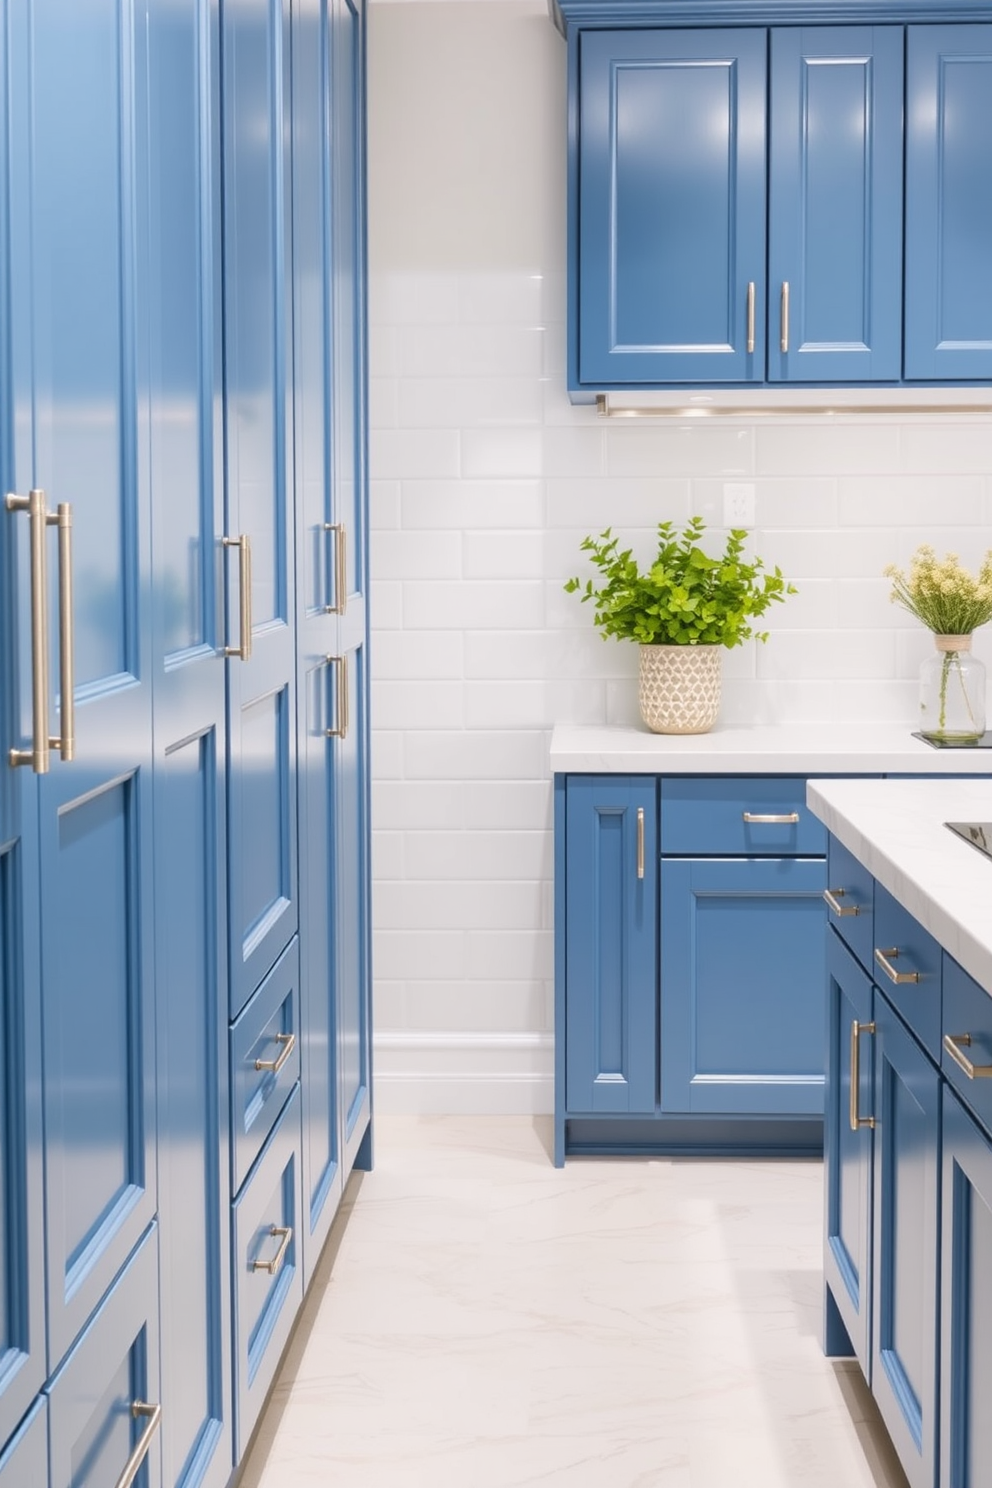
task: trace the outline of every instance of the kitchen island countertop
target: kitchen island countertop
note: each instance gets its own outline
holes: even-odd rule
[[[970,975],[992,996],[992,861],[943,825],[949,821],[992,822],[992,779],[832,780],[809,781],[806,798],[811,809],[837,838]]]

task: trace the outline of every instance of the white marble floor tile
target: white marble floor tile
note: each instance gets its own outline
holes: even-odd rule
[[[905,1488],[905,1482],[856,1365],[824,1359],[819,1341],[822,1170],[817,1162],[578,1159],[555,1171],[548,1158],[549,1124],[540,1117],[388,1117],[377,1121],[375,1171],[353,1179],[238,1488],[582,1488]]]

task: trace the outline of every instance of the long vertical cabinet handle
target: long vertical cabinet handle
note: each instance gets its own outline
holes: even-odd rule
[[[645,813],[643,807],[639,807],[636,814],[637,828],[637,878],[643,881],[645,874]]]
[[[334,726],[325,729],[326,737],[343,739],[347,737],[349,722],[348,691],[348,671],[347,656],[327,656],[327,663],[334,668],[336,681],[335,694],[336,705],[335,710],[336,721]]]
[[[756,286],[754,281],[749,281],[747,288],[747,308],[746,312],[747,322],[747,332],[746,349],[748,354],[753,354],[755,350],[755,306]]]
[[[239,551],[239,643],[237,647],[225,646],[223,654],[228,657],[236,657],[246,662],[251,658],[252,642],[252,577],[250,537],[245,533],[236,538],[224,536],[221,543],[225,548],[236,547]]]
[[[59,750],[63,762],[71,762],[75,757],[74,645],[72,526],[72,509],[69,503],[60,503],[55,514],[48,514],[47,523],[58,527],[59,583],[60,681],[60,736],[49,740],[50,746]]]
[[[38,774],[48,773],[50,760],[49,721],[49,680],[46,537],[47,517],[45,491],[33,488],[27,497],[10,494],[6,496],[6,509],[11,512],[27,512],[30,524],[30,584],[32,683],[32,745],[30,749],[10,748],[8,756],[9,764],[13,767],[28,765]]]
[[[324,531],[335,535],[335,573],[333,602],[325,605],[325,614],[345,615],[347,606],[347,538],[344,523],[324,523]]]
[[[117,1483],[115,1488],[131,1488],[135,1481],[148,1454],[152,1440],[160,1425],[162,1413],[161,1404],[151,1404],[138,1400],[131,1404],[131,1416],[136,1419],[147,1418],[147,1424],[134,1449]]]
[[[789,349],[790,325],[790,286],[788,281],[783,281],[781,289],[780,312],[780,349],[783,354],[788,353]]]
[[[876,1123],[873,1116],[862,1117],[859,1113],[860,1055],[860,1033],[874,1034],[876,1030],[875,1022],[859,1023],[856,1019],[852,1022],[851,1031],[850,1056],[850,1092],[849,1113],[850,1129],[855,1132],[862,1128],[874,1129]]]

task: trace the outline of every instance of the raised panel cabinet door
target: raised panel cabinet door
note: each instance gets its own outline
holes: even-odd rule
[[[992,1142],[945,1085],[943,1096],[942,1158],[941,1366],[940,1488],[978,1488],[985,1480],[992,1455],[992,1422],[988,1407],[992,1385],[992,1341],[989,1337],[989,1320],[992,1315]]]
[[[580,385],[762,381],[765,374],[766,97],[767,33],[763,30],[586,31],[579,36],[578,157],[578,373]]]
[[[565,990],[566,1110],[571,1113],[613,1113],[654,1112],[656,1101],[657,951],[657,786],[654,778],[577,776],[568,778],[565,823]]]
[[[164,1418],[160,1389],[158,1317],[158,1233],[152,1225],[47,1388],[50,1436],[50,1488],[94,1488],[133,1482],[144,1488],[161,1488],[161,1425]]]
[[[13,1438],[0,1449],[0,1488],[44,1488],[49,1481],[48,1466],[48,1438],[47,1399],[42,1395],[19,1426]]]
[[[902,301],[902,173],[903,27],[776,27],[771,33],[768,320],[768,377],[770,381],[852,381],[897,380],[901,375]]]
[[[873,1063],[873,984],[832,929],[826,937],[827,995],[827,1056],[824,1121],[825,1228],[824,1263],[826,1329],[825,1350],[829,1353],[846,1353],[849,1342],[866,1378],[870,1378],[871,1254]],[[839,1317],[847,1338],[832,1331],[834,1309]]]
[[[220,326],[219,13],[213,0],[153,0],[145,6],[142,28],[148,83],[147,109],[139,121],[139,230],[148,235],[141,302],[149,413],[148,461],[151,481],[153,586],[155,955],[162,1317],[162,1476],[169,1488],[220,1488],[230,1475],[233,1448],[230,1329],[229,1146],[227,1114],[226,751],[226,692],[219,591],[223,501]]]
[[[291,290],[288,282],[292,229],[290,210],[291,94],[289,0],[228,0],[222,11],[224,355],[226,480],[225,572],[227,593],[228,697],[228,857],[231,1016],[236,1015],[298,929],[295,674],[296,660],[291,407],[287,367],[291,334]]]
[[[940,1187],[940,1080],[936,1069],[876,989],[875,1012],[873,1227],[871,1352],[871,1389],[912,1488],[932,1488],[936,1472],[938,1252]]]
[[[148,103],[138,18],[131,0],[101,0],[67,8],[56,0],[9,6],[11,141],[9,247],[14,294],[9,329],[18,488],[41,489],[49,515],[64,507],[59,535],[49,532],[45,545],[49,589],[46,706],[50,735],[60,738],[39,781],[41,932],[40,1004],[43,1029],[48,1362],[53,1370],[149,1223],[156,1203],[152,990],[150,536],[146,401],[143,396],[139,286],[146,267],[134,228],[137,123]],[[22,741],[31,734],[31,710],[18,721]]]
[[[661,1106],[664,1111],[799,1115],[819,1115],[823,1109],[824,1060],[823,957],[825,864],[822,859],[663,859],[661,868],[660,913],[660,1006]]]
[[[992,376],[992,199],[986,186],[992,172],[992,24],[908,26],[907,31],[905,366],[906,379],[976,379],[987,382]]]

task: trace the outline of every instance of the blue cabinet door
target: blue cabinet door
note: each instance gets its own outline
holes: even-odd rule
[[[992,1354],[987,1325],[992,1312],[992,1141],[945,1086],[943,1099],[942,1160],[941,1364],[940,1488],[975,1488],[983,1481],[992,1452],[992,1421],[988,1407],[992,1385]]]
[[[43,1032],[48,1363],[54,1369],[152,1218],[156,1202],[152,1003],[150,555],[147,403],[143,396],[142,247],[133,230],[138,122],[149,104],[141,38],[129,0],[101,0],[68,9],[57,0],[16,6],[10,32],[11,208],[7,222],[11,276],[17,287],[9,322],[11,391],[16,409],[15,490],[43,489],[50,513],[63,503],[72,508],[74,593],[54,602],[70,566],[49,541],[51,684],[47,691],[50,727],[70,755],[71,703],[75,702],[74,759],[53,750],[48,773],[39,776],[39,846],[42,895],[40,999]],[[22,709],[15,730],[23,744],[31,729],[31,713]],[[23,605],[27,571],[21,559],[18,586]],[[30,670],[22,664],[21,687],[29,687]]]
[[[653,1112],[656,1102],[657,960],[657,785],[654,777],[568,777],[565,818],[565,993],[566,1109],[574,1114]]]
[[[765,375],[766,81],[768,36],[764,30],[582,32],[579,39],[578,382],[599,386],[636,383],[762,381]]]
[[[823,954],[825,865],[822,859],[663,859],[661,868],[660,981],[661,1108],[666,1111],[797,1115],[822,1114],[824,1070]]]
[[[902,302],[902,165],[903,27],[778,27],[771,32],[768,318],[768,377],[770,381],[846,381],[897,380],[901,376]]]
[[[976,379],[987,382],[992,376],[992,201],[986,186],[992,172],[992,25],[911,26],[907,29],[905,375],[909,379]]]
[[[297,930],[294,551],[287,363],[290,329],[289,254],[290,49],[288,0],[229,0],[222,14],[225,383],[227,642],[240,653],[229,666],[229,838],[228,867],[232,1017],[242,1007]]]
[[[137,220],[147,237],[148,270],[142,282],[147,344],[153,571],[155,953],[162,1315],[163,1477],[169,1488],[219,1488],[230,1476],[232,1445],[230,1318],[229,1165],[227,1113],[227,995],[225,830],[225,676],[216,562],[223,528],[220,321],[219,33],[216,8],[202,0],[151,0],[145,18],[148,107],[139,124],[140,192]]]
[[[875,994],[874,1136],[871,1379],[872,1391],[912,1488],[932,1488],[936,1471],[938,1248],[940,1185],[940,1079],[937,1071],[880,993]]]
[[[0,1488],[44,1488],[49,1481],[48,1464],[47,1401],[43,1395],[36,1402],[29,1414],[20,1425],[14,1437],[4,1448],[0,1448]]]
[[[869,979],[833,929],[827,934],[827,1058],[824,1123],[825,1221],[824,1266],[827,1352],[848,1352],[844,1344],[849,1341],[866,1377],[870,1379],[872,1147],[873,1075],[873,989]],[[833,1308],[838,1313],[848,1340],[832,1333]]]

